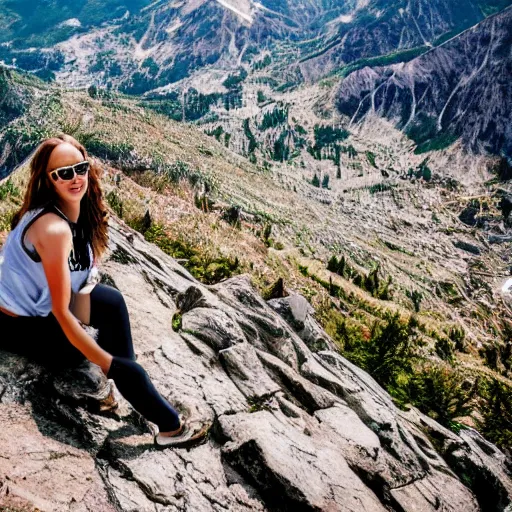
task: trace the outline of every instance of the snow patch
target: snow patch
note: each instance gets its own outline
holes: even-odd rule
[[[353,16],[351,15],[342,15],[337,19],[342,23],[351,23],[353,19]]]
[[[250,12],[250,9],[246,9],[246,13],[238,8],[239,7],[243,7],[240,5],[236,6],[231,3],[230,1],[226,0],[217,0],[217,2],[227,9],[229,9],[236,14],[246,21],[252,24],[253,20],[253,18]],[[242,3],[246,3],[244,2],[240,2],[239,4]],[[248,5],[250,6],[249,2]]]
[[[169,34],[171,34],[177,30],[182,26],[182,23],[180,19],[175,19],[172,24],[164,30]]]
[[[59,26],[62,27],[81,27],[82,25],[79,19],[75,18],[71,18],[60,23]]]

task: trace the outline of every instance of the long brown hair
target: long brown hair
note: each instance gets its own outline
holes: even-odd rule
[[[99,181],[102,171],[98,164],[93,160],[89,158],[86,149],[75,139],[67,134],[44,140],[36,150],[30,162],[30,178],[22,207],[14,216],[12,222],[12,230],[17,225],[22,217],[27,211],[48,206],[56,201],[57,195],[47,173],[47,166],[52,151],[59,145],[65,143],[71,144],[81,152],[85,160],[89,160],[90,164],[87,192],[81,200],[78,223],[83,229],[91,244],[95,258],[100,257],[106,249],[108,242],[106,210]]]

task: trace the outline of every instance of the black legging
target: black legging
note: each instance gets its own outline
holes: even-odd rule
[[[148,420],[158,425],[160,431],[171,431],[179,428],[179,417],[177,413],[155,388],[146,372],[135,360],[128,313],[122,294],[117,289],[98,283],[91,293],[91,305],[90,324],[98,330],[98,344],[114,357],[107,377],[113,379],[118,389],[125,399],[129,401],[134,408]],[[0,348],[26,356],[52,369],[76,366],[85,360],[84,356],[69,342],[53,314],[46,317],[12,317],[0,312]]]

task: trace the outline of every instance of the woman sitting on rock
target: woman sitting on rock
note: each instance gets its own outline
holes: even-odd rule
[[[86,359],[99,366],[107,377],[113,379],[120,392],[140,414],[158,426],[160,432],[154,440],[160,445],[173,445],[203,437],[205,430],[191,430],[154,387],[145,371],[135,360],[128,314],[124,299],[119,291],[103,284],[89,284],[94,264],[106,249],[108,240],[106,213],[99,181],[100,169],[89,159],[85,148],[69,135],[45,140],[35,152],[30,165],[30,179],[22,207],[13,218],[12,229],[0,254],[0,316],[1,348],[22,354],[53,368],[62,368],[78,365]],[[98,330],[97,341],[90,336],[83,325],[90,325]]]

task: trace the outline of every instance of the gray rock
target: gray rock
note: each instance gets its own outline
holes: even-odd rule
[[[254,413],[223,417],[220,421],[223,432],[230,440],[223,448],[223,454],[227,460],[250,478],[261,491],[271,505],[279,509],[341,511],[381,511],[385,510],[376,497],[362,482],[350,468],[337,447],[329,442],[320,442],[315,438],[288,425],[283,416],[264,411]]]
[[[475,245],[465,241],[461,240],[455,240],[457,241],[453,241],[453,245],[458,248],[462,250],[470,253],[476,255],[480,255],[481,253],[481,248]]]
[[[312,351],[316,351],[328,349],[334,349],[334,344],[313,318],[314,311],[312,307],[305,298],[297,294],[290,294],[290,296],[283,298],[270,300],[268,303],[274,310],[282,316]]]
[[[111,226],[111,251],[121,248],[129,257],[106,261],[102,273],[122,291],[128,305],[137,355],[160,391],[175,407],[214,424],[204,444],[186,449],[156,450],[149,426],[119,395],[120,407],[115,413],[100,413],[95,405],[104,394],[106,382],[92,365],[55,375],[20,357],[0,352],[0,420],[5,427],[0,432],[0,489],[9,489],[9,500],[45,510],[100,511],[220,511],[309,510],[326,511],[443,510],[450,511],[505,510],[512,498],[509,470],[504,455],[470,429],[456,435],[413,409],[407,413],[397,410],[388,394],[367,374],[341,356],[330,339],[313,318],[311,309],[299,295],[266,303],[251,286],[247,276],[238,276],[211,287],[200,284],[172,259],[123,226]],[[180,332],[172,330],[172,317],[178,310],[183,318]]]

